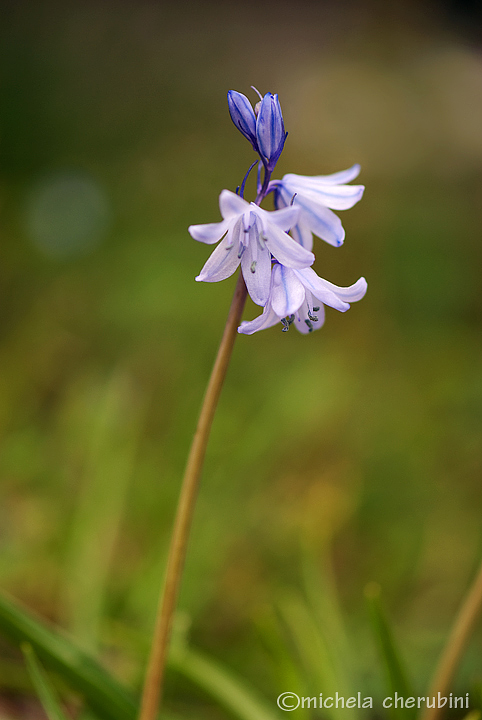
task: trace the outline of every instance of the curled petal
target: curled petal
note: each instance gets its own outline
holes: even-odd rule
[[[233,230],[230,230],[227,235],[216,248],[206,262],[200,273],[196,278],[197,281],[211,282],[215,282],[223,280],[232,275],[240,264],[240,258],[238,257],[239,247],[239,243],[233,242]]]
[[[333,284],[326,280],[320,278],[320,279],[327,289],[331,291],[344,301],[349,303],[361,300],[365,296],[367,289],[367,283],[364,277],[361,277],[357,282],[350,286],[346,287],[341,287]]]
[[[306,289],[315,297],[323,303],[343,312],[349,309],[350,305],[339,298],[335,290],[330,288],[328,283],[318,276],[312,268],[305,268],[305,269],[293,271],[303,284]],[[334,289],[336,286],[332,286]]]
[[[272,276],[272,284],[270,300],[272,308],[280,318],[288,316],[296,312],[299,308],[305,299],[305,289],[302,283],[296,276],[293,270],[278,264],[273,267]]]
[[[288,174],[283,177],[282,182],[284,182],[288,178],[296,179],[296,183],[302,183],[305,181],[313,181],[321,185],[336,185],[348,183],[354,179],[359,175],[361,169],[359,164],[356,164],[346,170],[327,175],[311,176],[306,176],[294,174]]]
[[[343,210],[351,208],[362,198],[364,190],[364,186],[360,185],[329,185],[319,184],[314,178],[303,178],[303,183],[293,180],[289,180],[290,176],[285,176],[286,180],[285,184],[285,188],[293,194],[298,193],[304,198],[308,199],[314,202],[318,202],[327,207],[338,210]]]
[[[314,176],[314,178],[321,183],[326,184],[342,184],[350,182],[358,176],[360,172],[361,168],[359,164],[354,164],[353,166],[343,171],[340,171],[329,175],[321,176]]]
[[[279,322],[279,318],[273,310],[269,303],[264,309],[262,314],[253,320],[251,321],[243,321],[238,328],[238,333],[250,335],[260,330],[266,329],[278,323]]]
[[[189,226],[188,231],[195,240],[208,244],[213,244],[219,241],[227,231],[229,227],[229,222],[225,220],[218,223],[214,223],[194,225]]]

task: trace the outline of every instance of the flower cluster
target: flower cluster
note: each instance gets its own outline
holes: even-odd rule
[[[189,232],[194,239],[209,244],[219,243],[197,277],[197,281],[216,282],[231,276],[240,265],[247,289],[253,301],[264,308],[262,314],[252,321],[240,323],[239,333],[250,334],[281,322],[282,330],[286,332],[293,323],[301,333],[309,333],[323,325],[325,304],[342,312],[349,309],[350,303],[362,299],[368,287],[363,277],[350,287],[339,287],[319,277],[311,267],[315,259],[312,249],[314,235],[337,247],[343,243],[345,235],[340,219],[333,211],[351,208],[363,196],[364,186],[346,184],[356,178],[360,170],[358,165],[332,175],[311,177],[287,174],[280,180],[271,180],[272,173],[283,149],[287,135],[278,96],[268,93],[253,108],[247,97],[235,91],[228,91],[228,106],[233,123],[248,140],[259,157],[250,168],[237,192],[222,190],[219,200],[222,222],[189,226]],[[243,197],[249,171],[258,164],[257,198],[249,204]],[[275,211],[267,211],[260,207],[262,200],[270,193],[274,194]]]

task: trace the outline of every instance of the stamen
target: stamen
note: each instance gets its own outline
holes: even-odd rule
[[[320,310],[320,306],[315,306],[317,307],[313,307],[313,312],[318,312]]]
[[[251,273],[255,273],[256,272],[256,268],[257,262],[255,261],[253,261],[250,267]]]
[[[298,193],[294,193],[294,194],[291,199],[290,205],[291,207],[294,203],[294,201]]]
[[[281,322],[283,326],[282,328],[282,332],[288,332],[289,330],[290,323],[288,322],[286,318],[281,318]]]
[[[313,326],[310,320],[309,319],[305,319],[305,322],[308,327],[310,333],[313,332]]]
[[[308,310],[308,316],[311,321],[316,322],[317,322],[319,318],[316,316],[312,314],[310,310]],[[313,309],[314,311],[314,308]]]
[[[240,247],[238,253],[238,258],[240,259],[242,256],[246,248],[246,246],[240,243]]]

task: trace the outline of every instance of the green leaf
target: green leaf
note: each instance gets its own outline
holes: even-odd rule
[[[411,687],[404,670],[400,656],[395,644],[391,630],[383,612],[380,600],[380,586],[376,583],[370,583],[365,589],[365,595],[374,632],[378,643],[381,656],[386,672],[389,690],[393,696],[396,692],[401,696],[405,698],[414,696]],[[393,718],[416,718],[417,713],[416,708],[391,708]]]
[[[47,715],[50,720],[68,720],[62,709],[59,700],[55,691],[29,643],[22,643],[21,648],[25,658],[28,672],[38,696]]]
[[[277,714],[271,710],[264,699],[259,698],[256,692],[250,688],[241,680],[221,666],[194,650],[174,643],[169,654],[169,666],[175,669],[190,679],[234,715],[242,720],[277,720]]]
[[[83,695],[86,701],[95,713],[105,720],[135,720],[137,712],[137,704],[132,694],[110,675],[98,662],[82,651],[58,629],[49,629],[42,621],[35,618],[31,613],[20,607],[18,603],[0,594],[0,632],[18,644],[29,643],[39,658],[46,666],[62,675],[72,687]]]

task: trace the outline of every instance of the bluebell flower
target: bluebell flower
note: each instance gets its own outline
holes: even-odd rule
[[[259,153],[268,171],[272,171],[283,149],[287,134],[285,131],[284,123],[278,96],[270,93],[266,93],[262,100],[258,105],[259,109],[257,114],[256,131]]]
[[[251,143],[255,152],[259,153],[256,131],[257,119],[254,111],[250,102],[246,96],[234,90],[230,90],[227,95],[229,112],[232,120],[234,124],[240,131]]]
[[[293,174],[287,174],[280,180],[271,181],[269,188],[275,190],[275,202],[277,209],[292,205],[300,208],[299,221],[292,230],[292,235],[306,249],[311,250],[313,246],[313,240],[312,233],[334,246],[339,246],[344,242],[345,232],[339,217],[331,210],[343,210],[353,207],[362,197],[364,190],[364,186],[346,184],[358,176],[361,168],[358,164],[346,170],[326,176],[304,176]]]
[[[205,264],[196,280],[210,282],[220,281],[232,275],[240,264],[249,294],[256,304],[264,306],[267,302],[270,291],[272,257],[288,268],[300,269],[309,267],[314,261],[313,253],[305,249],[291,237],[287,233],[298,220],[299,208],[291,207],[269,212],[254,203],[249,203],[231,191],[223,190],[220,195],[219,204],[223,221],[216,223],[189,226],[189,232],[194,239],[211,245],[222,240]]]
[[[251,334],[281,322],[285,332],[293,322],[301,333],[309,333],[319,328],[323,325],[325,317],[324,306],[327,305],[343,312],[350,308],[350,303],[364,298],[367,288],[366,280],[362,277],[354,285],[347,287],[339,287],[319,277],[311,267],[302,269],[288,268],[276,262],[272,269],[270,291],[268,301],[261,315],[251,321],[243,321],[238,329],[238,333]]]

